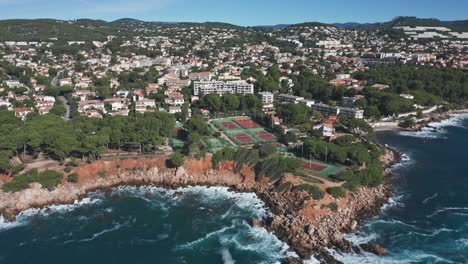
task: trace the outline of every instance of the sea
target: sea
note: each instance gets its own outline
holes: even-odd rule
[[[419,132],[406,132],[386,131],[377,133],[380,142],[393,148],[402,154],[402,162],[390,169],[394,175],[392,179],[395,187],[395,194],[384,207],[381,215],[367,221],[357,232],[345,236],[350,240],[358,244],[373,241],[388,249],[388,255],[384,257],[379,257],[370,253],[360,254],[341,254],[331,251],[337,259],[345,263],[380,263],[384,264],[403,263],[436,263],[440,264],[459,263],[468,263],[468,114],[459,114],[441,122],[430,124],[433,128],[425,128]]]
[[[289,247],[264,228],[251,226],[248,221],[252,218],[263,219],[271,214],[264,204],[255,194],[235,192],[226,187],[188,187],[170,190],[152,186],[120,186],[108,190],[96,191],[72,205],[58,205],[40,209],[30,209],[20,214],[15,222],[8,222],[0,216],[0,263],[12,264],[113,263],[117,264],[180,263],[209,264],[213,263],[240,264],[280,263],[283,258],[296,255],[290,251]],[[359,254],[342,254],[329,249],[335,257],[345,263],[468,263],[468,115],[457,115],[446,121],[431,124],[432,128],[426,128],[421,132],[384,131],[378,133],[378,140],[402,153],[402,162],[391,169],[396,193],[384,207],[381,215],[368,220],[354,233],[345,236],[354,243],[376,242],[389,250],[387,256],[379,257],[369,253]],[[319,263],[313,259],[307,263]]]

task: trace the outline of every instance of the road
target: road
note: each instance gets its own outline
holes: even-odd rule
[[[68,121],[70,118],[70,105],[68,103],[67,99],[63,96],[57,96],[57,99],[61,101],[62,101],[63,104],[66,109],[66,113],[64,117],[63,117],[65,121]]]
[[[60,74],[66,70],[59,70],[61,71],[57,72],[56,76],[54,78],[51,82],[51,85],[57,86],[58,84],[59,76],[62,75]]]
[[[64,96],[57,96],[57,99],[61,101],[66,109],[66,113],[64,117],[62,118],[66,121],[68,121],[70,118],[70,106],[67,100]],[[60,70],[51,82],[51,85],[57,86],[58,85],[59,77],[65,70]]]

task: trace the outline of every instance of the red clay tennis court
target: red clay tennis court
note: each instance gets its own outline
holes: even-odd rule
[[[312,171],[320,172],[327,168],[327,166],[325,166],[308,162],[303,161],[302,163],[302,167],[305,169],[314,170]]]
[[[239,128],[239,126],[232,122],[222,122],[221,125],[226,129],[235,129]]]
[[[255,142],[255,139],[254,139],[248,135],[243,133],[239,134],[233,134],[232,136],[240,142],[242,143],[246,143]]]
[[[263,131],[259,131],[261,132],[256,132],[255,135],[264,140],[275,140],[276,138],[275,136],[270,133]]]
[[[261,126],[250,119],[242,119],[240,120],[234,120],[235,122],[241,126],[246,129],[255,128],[261,128]]]

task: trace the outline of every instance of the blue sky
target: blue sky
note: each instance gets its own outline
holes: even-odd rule
[[[103,19],[109,21],[124,17],[128,17],[151,21],[185,21],[196,22],[215,21],[226,22],[241,25],[262,25],[285,24],[316,21],[328,23],[337,22],[382,22],[390,20],[396,16],[415,16],[427,18],[432,17],[444,20],[461,20],[468,19],[468,0],[238,0],[234,1],[230,0],[0,0],[0,19],[19,18],[48,18],[67,19],[86,18]]]

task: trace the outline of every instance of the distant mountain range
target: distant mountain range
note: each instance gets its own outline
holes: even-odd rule
[[[202,23],[188,22],[151,22],[128,18],[124,18],[109,22],[102,20],[82,19],[67,21],[52,19],[22,19],[0,20],[0,41],[27,41],[48,40],[51,38],[58,38],[62,40],[103,40],[109,35],[116,35],[123,34],[128,35],[137,34],[134,29],[143,27],[147,28],[172,27],[199,27],[212,28],[235,29],[242,30],[252,28],[267,30],[280,30],[289,27],[324,26],[331,26],[359,30],[382,30],[391,29],[396,26],[429,26],[446,27],[456,31],[463,31],[468,32],[468,20],[454,21],[441,21],[437,19],[424,19],[413,17],[397,17],[391,21],[380,23],[357,23],[353,22],[345,23],[326,24],[317,22],[309,22],[297,24],[286,24],[268,25],[249,27],[244,27],[227,23],[217,22],[206,22]]]
[[[451,29],[455,31],[468,31],[468,20],[454,21],[442,21],[437,19],[431,18],[404,17],[397,17],[392,20],[388,22],[376,23],[357,23],[353,22],[345,23],[335,23],[334,25],[345,28],[351,29],[366,30],[389,29],[398,26],[421,26],[442,27],[446,27]]]

